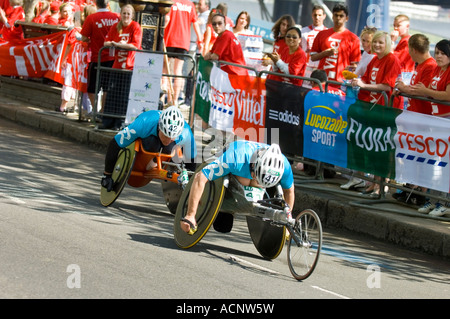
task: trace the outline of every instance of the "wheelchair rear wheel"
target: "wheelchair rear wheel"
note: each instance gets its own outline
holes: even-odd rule
[[[103,206],[108,206],[112,205],[119,196],[123,189],[131,173],[134,163],[136,153],[134,148],[136,143],[133,143],[127,147],[122,149],[119,154],[117,160],[115,164],[114,169],[112,176],[114,183],[113,189],[109,193],[103,186],[101,189],[100,199]]]

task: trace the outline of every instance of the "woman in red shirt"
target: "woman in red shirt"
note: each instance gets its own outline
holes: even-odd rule
[[[237,39],[231,31],[225,29],[225,17],[221,14],[216,14],[212,19],[212,25],[218,36],[212,48],[204,57],[205,60],[210,60],[215,61],[219,60],[245,66],[246,65],[241,45]],[[242,75],[248,75],[247,69],[227,64],[222,64],[221,69],[229,74]]]
[[[387,92],[388,98],[388,102],[397,79],[401,72],[401,66],[397,57],[391,53],[391,42],[389,34],[383,31],[379,31],[374,34],[372,41],[372,53],[376,54],[376,58],[375,56],[368,65],[366,71],[363,76],[352,80],[352,86],[359,86],[361,89],[358,96],[360,100],[376,104],[384,105],[385,103],[382,93],[367,90],[374,90]]]
[[[285,36],[288,29],[294,26],[295,26],[295,22],[294,18],[290,15],[283,15],[277,20],[272,28],[272,31],[274,39],[273,52],[280,52],[286,47]]]
[[[142,41],[142,31],[139,23],[132,21],[135,15],[135,11],[132,5],[123,5],[120,12],[121,20],[113,25],[109,31],[105,39],[104,46],[115,48],[115,58],[112,69],[133,70],[136,50],[140,50]],[[126,115],[132,72],[112,72],[110,75],[110,86],[107,91],[104,112],[105,115],[115,115],[115,117],[110,117],[104,116],[102,122],[102,129],[120,129],[122,125],[123,119],[116,116],[122,117]]]
[[[267,53],[267,54],[273,62],[273,71],[275,72],[298,76],[304,76],[307,61],[306,54],[300,45],[301,41],[301,32],[299,28],[295,27],[292,27],[287,30],[285,38],[287,47],[280,52]],[[271,74],[266,78],[293,84],[301,86],[303,81],[304,80],[287,77],[282,77]]]
[[[450,101],[450,41],[445,39],[437,42],[435,49],[435,59],[437,65],[431,77],[431,82],[427,88],[423,83],[419,83],[413,86],[412,87],[413,92],[419,95],[433,98],[433,99],[441,101]],[[450,118],[450,106],[437,103],[436,101],[431,102],[432,111],[432,115],[448,118]]]
[[[398,75],[401,74],[401,66],[397,57],[391,53],[391,41],[388,33],[382,31],[378,31],[373,35],[372,42],[372,53],[377,55],[370,61],[362,78],[357,78],[352,80],[352,86],[359,86],[361,89],[358,95],[359,99],[370,103],[383,105],[388,102],[396,82]],[[380,184],[376,183],[372,183],[363,193],[368,194],[372,197],[380,197]],[[384,101],[382,93],[367,90],[374,90],[387,92],[388,100]],[[381,177],[375,176],[375,180],[381,181]]]

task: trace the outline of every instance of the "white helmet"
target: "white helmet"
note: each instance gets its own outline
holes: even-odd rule
[[[279,183],[282,177],[284,170],[284,158],[278,145],[279,144],[273,144],[269,147],[256,150],[252,156],[251,162],[254,163],[254,170],[256,177],[257,182],[262,186],[268,188],[272,187]]]
[[[174,106],[170,106],[161,113],[159,121],[159,130],[166,136],[172,139],[177,138],[182,133],[184,126],[185,121],[183,116],[178,107]]]

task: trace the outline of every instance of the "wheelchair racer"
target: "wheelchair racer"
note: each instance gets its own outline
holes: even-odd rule
[[[195,170],[195,159],[197,152],[194,135],[177,106],[171,106],[162,111],[156,110],[152,110],[142,113],[129,125],[116,134],[109,144],[106,152],[104,173],[100,184],[110,192],[113,188],[114,182],[111,176],[120,150],[132,144],[136,139],[141,138],[144,150],[148,152],[161,152],[165,154],[170,154],[175,145],[183,147],[183,156],[186,162],[186,167],[191,170]],[[190,162],[185,159],[190,154]]]
[[[249,186],[263,188],[268,188],[276,186],[279,182],[283,190],[284,199],[289,208],[287,214],[291,217],[291,210],[294,204],[295,196],[292,169],[287,159],[281,152],[280,147],[276,144],[268,145],[266,144],[242,140],[231,143],[223,154],[195,174],[193,183],[191,187],[188,202],[188,209],[185,217],[181,219],[180,224],[182,230],[192,235],[197,230],[197,226],[195,217],[200,199],[207,181],[212,181],[232,173],[243,186]]]

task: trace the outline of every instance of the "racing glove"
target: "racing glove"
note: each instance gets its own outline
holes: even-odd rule
[[[108,192],[112,191],[114,183],[113,179],[112,179],[111,175],[103,174],[101,181],[101,186],[105,188],[106,188],[107,192]]]

